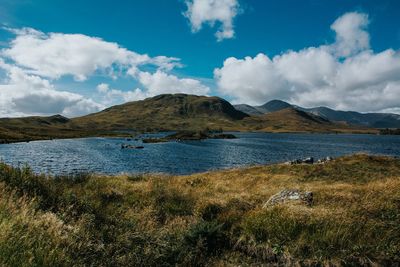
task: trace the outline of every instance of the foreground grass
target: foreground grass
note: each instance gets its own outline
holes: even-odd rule
[[[323,165],[273,165],[198,174],[186,176],[135,175],[113,177],[82,175],[71,177],[50,177],[34,175],[28,168],[16,169],[0,163],[0,266],[180,266],[293,265],[390,265],[400,262],[400,160],[383,157],[371,157],[364,154],[340,158]],[[311,207],[297,204],[284,204],[264,209],[263,205],[267,198],[285,188],[295,188],[314,191],[315,204]]]

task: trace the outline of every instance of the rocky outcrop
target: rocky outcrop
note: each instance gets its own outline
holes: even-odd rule
[[[306,164],[315,164],[313,163],[322,164],[332,161],[333,159],[332,157],[328,156],[329,157],[322,158],[315,161],[313,157],[309,157],[304,159],[297,159],[290,161],[284,163],[288,165]]]
[[[323,158],[318,160],[317,163],[319,164],[323,164],[329,162],[333,160],[333,158],[328,156],[328,157]]]
[[[302,191],[295,189],[285,189],[270,197],[268,201],[264,204],[263,208],[265,208],[279,204],[290,202],[294,202],[294,201],[310,206],[313,204],[313,192],[307,191]]]
[[[289,165],[304,164],[313,164],[314,162],[314,158],[312,157],[307,157],[309,158],[301,159],[297,159],[290,161],[289,161],[285,163]]]
[[[128,144],[122,144],[121,147],[121,149],[142,149],[145,147],[141,146],[136,146]]]

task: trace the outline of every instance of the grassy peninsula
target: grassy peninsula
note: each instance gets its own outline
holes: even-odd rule
[[[0,163],[0,266],[223,266],[280,265],[330,266],[335,265],[391,265],[400,263],[400,159],[359,154],[339,158],[324,164],[302,165],[290,165],[280,164],[202,173],[186,176],[170,176],[151,174],[115,176],[81,175],[70,177],[51,177],[33,174],[28,168],[14,168]],[[311,206],[295,202],[289,202],[263,208],[268,198],[284,189],[298,189],[313,192],[314,200]]]

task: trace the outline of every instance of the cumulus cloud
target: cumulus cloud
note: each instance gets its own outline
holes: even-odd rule
[[[160,94],[175,93],[183,93],[201,95],[205,95],[209,93],[210,89],[199,81],[194,79],[186,78],[179,78],[173,75],[166,73],[162,71],[156,71],[155,73],[143,72],[138,73],[138,79],[141,84],[148,89],[144,92],[148,96],[152,96]]]
[[[78,34],[51,33],[47,34],[30,28],[22,29],[10,29],[17,37],[12,41],[9,48],[2,50],[1,55],[12,60],[21,67],[26,68],[30,73],[54,79],[57,79],[65,75],[72,75],[78,81],[82,81],[86,80],[88,76],[99,70],[104,70],[112,76],[116,67],[130,69],[134,69],[142,65],[151,64],[163,69],[169,70],[177,66],[180,66],[179,59],[160,56],[152,58],[145,54],[140,54],[126,49],[115,43],[105,41],[99,38]]]
[[[369,43],[369,35],[365,29],[369,22],[366,14],[351,12],[343,15],[334,22],[331,27],[336,33],[336,40],[333,44],[306,48],[299,51],[289,51],[271,58],[262,53],[254,57],[247,57],[243,59],[229,58],[225,60],[222,67],[214,70],[214,74],[220,93],[234,98],[234,102],[242,102],[252,104],[261,104],[272,99],[282,99],[302,106],[317,106],[322,105],[345,110],[372,111],[395,111],[400,109],[400,52],[390,49],[377,53],[371,51]]]
[[[345,57],[352,55],[369,48],[369,35],[366,29],[369,23],[368,15],[363,13],[351,12],[352,13],[347,13],[340,17],[331,25],[331,29],[336,32],[336,42],[334,46],[335,51],[338,56]]]
[[[141,100],[147,97],[147,94],[140,89],[138,88],[134,90],[124,91],[118,89],[114,89],[110,88],[110,85],[105,83],[101,83],[96,87],[98,92],[102,95],[102,104],[108,106],[113,104],[117,104],[136,100]]]
[[[148,72],[136,71],[132,74],[143,87],[144,88],[138,88],[131,90],[122,90],[111,88],[109,84],[105,83],[98,84],[96,88],[101,95],[102,99],[101,103],[107,106],[124,102],[141,100],[146,98],[155,96],[161,94],[180,93],[200,95],[206,95],[210,92],[210,88],[204,85],[198,80],[187,78],[180,78],[174,75],[166,73],[167,72],[158,69],[155,73]]]
[[[98,92],[102,93],[106,93],[109,89],[109,84],[104,83],[100,83],[102,84],[97,85],[96,90],[97,88]]]
[[[34,115],[38,115],[61,114],[70,117],[81,115],[100,110],[103,106],[90,99],[86,99],[81,95],[64,91],[57,91],[51,83],[47,80],[35,75],[25,73],[23,69],[7,64],[2,60],[0,60],[0,68],[6,72],[7,78],[0,86],[0,117],[8,117]]]
[[[139,100],[156,94],[181,92],[202,94],[208,91],[208,87],[203,86],[199,81],[192,79],[182,79],[166,73],[178,67],[182,67],[179,58],[163,56],[152,57],[126,49],[115,43],[105,41],[99,38],[87,36],[82,34],[44,33],[31,28],[7,29],[16,35],[8,46],[0,51],[0,68],[5,72],[6,78],[0,85],[0,116],[50,115],[57,113],[67,116],[76,116],[98,111],[108,106],[134,100]],[[72,76],[76,82],[82,82],[99,72],[115,80],[121,77],[132,77],[140,82],[143,87],[128,91],[124,91],[112,88],[106,83],[99,84],[96,88],[98,93],[99,99],[93,100],[76,93],[58,90],[52,83],[64,76]],[[154,72],[143,72],[142,68],[147,70],[154,68]]]
[[[239,4],[237,0],[186,0],[187,10],[184,14],[189,20],[191,25],[192,31],[195,32],[199,31],[202,28],[203,24],[208,24],[212,27],[217,23],[221,24],[218,30],[215,35],[218,41],[222,41],[224,39],[228,39],[233,38],[235,33],[234,28],[233,21],[239,11]]]

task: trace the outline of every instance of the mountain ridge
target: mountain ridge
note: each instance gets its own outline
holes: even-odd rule
[[[7,142],[59,138],[71,138],[75,137],[128,135],[128,132],[149,132],[195,130],[252,131],[283,132],[342,132],[351,133],[355,132],[376,133],[376,130],[363,127],[354,127],[341,123],[332,122],[323,117],[289,106],[282,101],[276,101],[262,107],[264,111],[268,110],[272,112],[256,116],[252,116],[236,109],[227,101],[219,97],[201,96],[181,94],[164,94],[138,101],[129,102],[119,105],[113,106],[99,112],[69,119],[59,115],[43,117],[8,118],[0,119],[0,142]]]
[[[354,111],[346,111],[336,110],[323,106],[311,108],[306,108],[299,106],[293,105],[287,102],[280,100],[272,100],[260,106],[254,106],[246,105],[246,109],[243,109],[243,104],[234,105],[235,108],[244,112],[250,115],[260,115],[270,113],[269,109],[265,109],[259,108],[265,106],[273,106],[275,107],[274,111],[278,111],[284,109],[288,107],[292,107],[296,109],[311,113],[318,116],[323,117],[331,121],[338,122],[344,122],[350,125],[367,127],[378,128],[400,128],[400,115],[396,114],[388,113],[362,113]],[[275,104],[280,102],[280,107]]]

